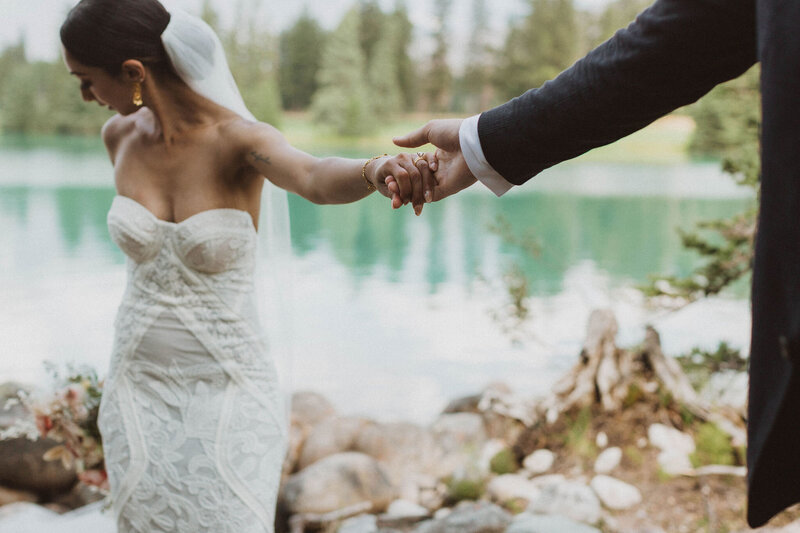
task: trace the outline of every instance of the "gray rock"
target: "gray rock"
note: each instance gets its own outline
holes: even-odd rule
[[[17,382],[7,382],[0,385],[0,429],[6,428],[14,424],[17,419],[28,416],[26,408],[20,404],[7,406],[8,401],[19,397],[19,392],[22,391],[29,393],[33,388]]]
[[[302,471],[289,477],[283,486],[280,496],[281,507],[291,514],[304,513],[327,513],[366,501],[371,503],[373,512],[382,512],[395,497],[395,491],[384,468],[374,459],[364,454],[355,452],[347,452],[326,457],[308,467]]]
[[[641,492],[635,487],[615,478],[604,475],[599,475],[593,478],[590,485],[605,507],[614,510],[623,510],[628,509],[642,502]]]
[[[291,404],[291,415],[292,421],[301,425],[313,427],[323,420],[335,416],[336,412],[333,406],[328,400],[318,393],[306,391],[301,391],[293,394]]]
[[[297,469],[301,470],[313,463],[325,457],[339,453],[353,450],[360,430],[368,423],[366,419],[351,417],[332,417],[323,420],[316,425],[307,436],[302,446],[297,462]]]
[[[551,469],[555,460],[555,455],[552,451],[545,449],[538,449],[523,459],[523,467],[534,475],[537,475],[545,473]]]
[[[55,496],[69,491],[78,482],[74,471],[65,469],[59,461],[48,462],[43,460],[43,455],[51,448],[59,444],[55,441],[48,439],[33,441],[23,438],[0,441],[0,485],[14,489],[32,492],[44,498],[49,499]]]
[[[377,517],[374,515],[360,515],[349,518],[343,521],[337,530],[337,533],[378,533]]]
[[[603,450],[598,456],[594,465],[594,471],[599,474],[607,474],[619,466],[622,458],[622,450],[618,447],[613,447]]]
[[[569,519],[565,517],[556,515],[542,515],[525,512],[516,516],[514,520],[505,533],[602,533],[598,529]]]
[[[601,510],[600,502],[590,487],[578,482],[567,481],[559,483],[544,484],[540,493],[530,504],[527,510],[535,513],[553,515],[560,515],[583,523],[592,524],[597,523],[600,518]]]
[[[445,517],[425,522],[417,529],[415,533],[503,533],[512,521],[512,515],[497,505],[486,502],[465,502],[460,503]]]

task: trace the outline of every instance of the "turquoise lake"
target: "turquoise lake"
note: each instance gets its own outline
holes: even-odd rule
[[[654,273],[687,274],[697,259],[682,249],[676,228],[690,229],[697,221],[737,214],[752,203],[751,193],[734,185],[713,162],[647,166],[584,163],[579,160],[550,170],[500,199],[478,185],[439,204],[427,206],[419,218],[409,209],[392,212],[386,199],[377,195],[347,206],[318,206],[296,197],[290,197],[294,259],[293,313],[294,319],[292,388],[322,391],[343,412],[385,419],[429,420],[452,398],[476,392],[493,381],[504,381],[522,395],[545,395],[551,383],[576,362],[590,311],[602,307],[614,308],[620,323],[619,344],[633,344],[642,340],[644,324],[653,323],[661,333],[665,352],[675,354],[697,345],[712,348],[721,340],[745,348],[750,338],[746,283],[726,295],[672,312],[647,308],[635,287]],[[109,161],[95,143],[79,141],[0,144],[0,380],[42,381],[43,361],[86,363],[105,373],[111,343],[113,317],[124,287],[124,255],[109,241],[105,215],[114,195]],[[528,279],[530,318],[513,330],[503,276],[515,265]],[[509,222],[515,239],[534,238],[541,253],[533,255],[489,229],[500,221]]]

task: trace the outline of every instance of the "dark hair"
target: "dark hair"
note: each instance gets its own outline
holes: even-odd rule
[[[170,70],[168,59],[161,40],[161,34],[169,23],[170,15],[158,0],[82,0],[71,9],[60,29],[61,42],[70,55],[87,66],[99,67],[112,75],[118,75],[125,60],[138,59],[152,67]]]

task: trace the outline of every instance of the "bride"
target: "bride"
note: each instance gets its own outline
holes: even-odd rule
[[[275,505],[287,437],[284,412],[271,353],[264,342],[254,299],[254,268],[257,225],[261,209],[270,229],[281,228],[281,198],[275,186],[317,203],[344,203],[358,200],[377,190],[391,198],[393,207],[412,201],[418,214],[434,181],[425,154],[355,160],[336,158],[318,159],[291,147],[277,129],[255,120],[245,107],[227,67],[219,40],[204,22],[181,11],[166,8],[156,0],[82,0],[69,13],[61,29],[64,60],[71,74],[79,78],[82,97],[118,112],[106,124],[101,133],[112,162],[117,193],[107,217],[111,237],[128,257],[128,285],[115,322],[115,342],[99,418],[116,524],[120,533],[169,532],[261,533],[273,531]],[[260,203],[265,186],[273,197],[267,205]]]

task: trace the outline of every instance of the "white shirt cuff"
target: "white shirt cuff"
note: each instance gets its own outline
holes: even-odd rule
[[[473,175],[495,194],[500,197],[511,188],[513,184],[504,179],[500,174],[495,171],[487,161],[482,150],[478,133],[478,123],[480,115],[475,115],[464,120],[460,126],[459,135],[460,146],[466,163]]]

